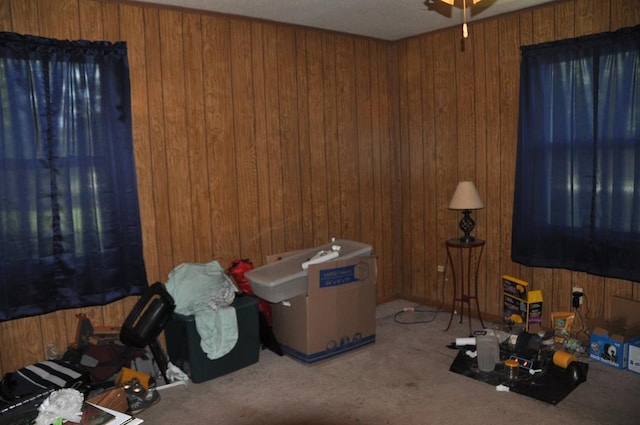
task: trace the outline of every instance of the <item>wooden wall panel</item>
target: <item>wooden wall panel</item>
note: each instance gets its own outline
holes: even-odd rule
[[[323,43],[322,34],[318,32],[306,33],[306,56],[307,62],[305,71],[307,75],[308,129],[309,134],[308,145],[309,164],[308,173],[310,179],[308,192],[311,198],[312,246],[319,245],[331,238],[328,232],[328,202],[327,183],[328,177],[326,173],[327,165],[325,146],[325,124],[323,72]]]
[[[393,204],[395,150],[391,140],[395,97],[392,93],[391,44],[359,37],[208,13],[136,3],[87,0],[0,0],[0,30],[67,39],[126,41],[129,55],[132,103],[134,151],[136,161],[145,261],[149,282],[166,281],[172,269],[183,262],[219,261],[224,268],[235,258],[248,258],[260,266],[268,254],[326,243],[331,237],[356,239],[373,245],[379,258],[378,300],[387,300],[395,297],[393,227],[398,206]],[[135,296],[105,306],[61,311],[0,324],[0,373],[43,359],[47,344],[53,342],[63,351],[76,335],[77,313],[85,313],[96,324],[121,324],[135,302]],[[58,19],[62,10],[66,19]]]
[[[486,227],[484,233],[479,226],[477,235],[487,241],[484,256],[485,262],[481,264],[480,273],[483,269],[486,274],[485,281],[492,284],[478,290],[484,298],[480,303],[486,303],[487,312],[494,311],[501,301],[499,292],[495,288],[497,277],[505,274],[501,267],[501,260],[502,254],[499,248],[501,235],[501,216],[500,212],[501,194],[499,190],[501,172],[498,160],[501,154],[500,133],[500,113],[501,107],[500,102],[496,100],[496,96],[500,91],[500,80],[501,76],[499,56],[492,52],[497,52],[501,37],[497,20],[491,20],[483,23],[484,47],[484,63],[486,79],[484,85],[486,95],[485,102],[478,98],[479,103],[484,103],[485,114],[486,156],[487,162],[477,167],[485,169],[486,177],[486,183],[482,195],[485,202],[485,208],[482,212],[485,216]]]
[[[253,67],[251,56],[252,49],[251,28],[251,23],[247,21],[234,21],[230,28],[230,51],[237,53],[230,56],[231,60],[233,100],[234,132],[234,137],[237,141],[237,148],[235,158],[237,187],[243,189],[236,192],[238,205],[241,206],[237,212],[239,230],[238,234],[240,250],[249,258],[259,258],[261,254],[259,239],[259,224],[256,212],[259,208],[258,199],[256,144],[256,138],[253,124],[255,120],[253,76],[252,71]]]
[[[437,182],[433,187],[436,204],[430,207],[438,212],[437,221],[426,221],[425,234],[438,234],[438,245],[443,246],[446,239],[458,234],[456,212],[446,209],[457,180],[474,179],[486,205],[485,209],[473,213],[476,223],[475,235],[488,241],[480,270],[479,287],[481,310],[495,318],[501,317],[500,275],[511,274],[531,282],[532,286],[544,290],[544,325],[549,325],[549,312],[571,309],[571,287],[581,286],[587,295],[587,305],[580,312],[592,316],[610,315],[610,296],[617,295],[640,298],[640,286],[632,282],[568,271],[526,267],[511,261],[511,221],[517,134],[520,46],[613,30],[640,23],[640,1],[626,2],[622,0],[562,0],[548,5],[470,24],[469,37],[461,51],[459,43],[459,27],[418,37],[420,43],[434,45],[424,61],[433,64],[433,74],[427,69],[419,78],[406,70],[413,59],[415,38],[397,42],[398,51],[406,52],[399,63],[398,94],[401,156],[408,159],[409,153],[436,148],[435,172],[428,169],[433,165],[424,161],[424,173]],[[431,108],[436,111],[432,129],[434,141],[427,136],[416,139],[411,127],[416,105],[411,100],[421,95],[423,100],[422,109]],[[414,200],[412,190],[402,190],[402,214],[403,242],[408,242],[412,229],[420,228],[423,218],[410,214]],[[433,290],[424,291],[417,285],[403,285],[402,297],[426,303],[436,303]],[[412,270],[408,280],[423,275],[415,273],[415,260],[409,253],[402,257],[402,270]],[[411,183],[411,177],[405,170],[400,181],[403,186]],[[411,242],[403,252],[413,252],[416,243]],[[419,94],[403,89],[421,87]],[[439,257],[437,249],[432,248],[429,255]],[[451,289],[448,281],[444,283],[449,298]],[[583,325],[582,318],[578,318],[577,326]],[[421,173],[412,166],[412,173]],[[427,285],[436,286],[427,279]]]
[[[372,43],[373,54],[371,58],[372,76],[377,75],[372,81],[372,96],[373,101],[372,116],[375,127],[373,134],[374,191],[372,195],[375,199],[375,238],[373,246],[379,262],[377,295],[379,301],[392,299],[400,294],[398,282],[400,258],[400,240],[398,226],[389,224],[399,221],[398,171],[401,167],[398,158],[397,150],[391,141],[398,140],[397,135],[396,118],[399,111],[395,102],[397,77],[396,67],[397,53],[395,46],[389,48],[386,44]]]

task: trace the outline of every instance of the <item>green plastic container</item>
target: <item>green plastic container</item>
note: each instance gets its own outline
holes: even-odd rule
[[[209,359],[200,346],[201,340],[196,328],[194,316],[186,316],[174,313],[165,330],[167,350],[170,361],[187,374],[194,383],[200,383],[235,371],[255,363],[259,360],[260,343],[259,334],[258,298],[245,295],[241,295],[236,297],[232,305],[236,310],[238,325],[238,341],[232,350],[224,356],[213,360]]]

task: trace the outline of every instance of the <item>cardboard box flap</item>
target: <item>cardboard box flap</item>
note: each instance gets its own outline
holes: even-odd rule
[[[610,335],[611,339],[623,342],[629,339],[640,335],[640,302],[622,297],[618,296],[612,296],[612,317],[608,320],[601,318],[588,319],[589,328],[593,329],[592,334],[601,335]]]
[[[626,327],[628,328],[635,327],[640,325],[640,301],[638,301],[618,296],[612,296],[612,310],[614,318],[626,317]]]

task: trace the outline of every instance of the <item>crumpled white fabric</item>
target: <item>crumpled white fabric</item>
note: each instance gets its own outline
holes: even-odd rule
[[[209,359],[217,359],[227,354],[236,344],[238,337],[237,321],[235,309],[229,305],[235,300],[235,286],[217,261],[206,263],[182,263],[170,272],[166,288],[175,301],[175,312],[184,315],[193,315],[195,320],[196,328],[201,339],[201,347]]]
[[[185,382],[189,381],[189,377],[186,373],[176,366],[170,362],[168,362],[167,370],[166,372],[167,378],[171,383],[178,382]]]
[[[79,423],[82,416],[82,407],[84,400],[83,394],[74,389],[69,388],[57,390],[51,393],[43,403],[38,408],[39,413],[36,419],[36,425],[50,425],[55,422],[58,418],[68,421]]]

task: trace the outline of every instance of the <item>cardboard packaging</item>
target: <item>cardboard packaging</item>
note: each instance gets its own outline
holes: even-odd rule
[[[526,332],[542,326],[542,314],[543,298],[541,290],[530,290],[526,281],[511,276],[505,275],[502,276],[503,292],[503,319],[505,323],[521,324],[525,326]]]
[[[627,342],[627,370],[640,374],[640,336],[636,337]]]
[[[590,319],[588,328],[592,329],[590,336],[590,358],[597,361],[619,369],[628,369],[640,374],[640,302],[622,297],[612,296],[612,311],[614,315],[611,320],[597,319]]]
[[[305,364],[310,365],[322,361],[375,342],[376,324],[375,320],[376,296],[377,259],[371,255],[343,260],[338,260],[309,266],[308,270],[307,293],[293,297],[276,304],[272,304],[273,324],[273,332],[285,354]]]

